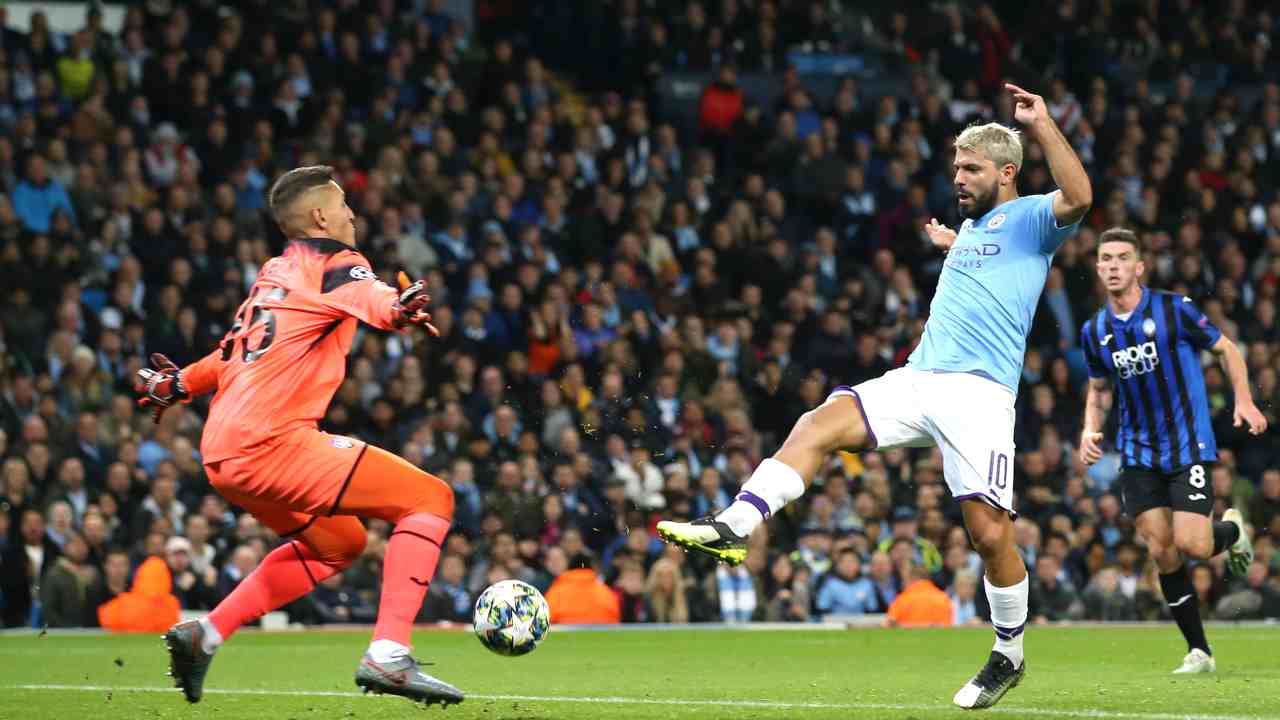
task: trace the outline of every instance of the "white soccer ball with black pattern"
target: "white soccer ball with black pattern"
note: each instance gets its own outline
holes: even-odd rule
[[[535,587],[517,580],[506,580],[494,584],[485,589],[477,600],[473,617],[473,628],[481,643],[489,650],[504,656],[519,656],[532,652],[548,634],[550,627],[549,607],[544,597]]]

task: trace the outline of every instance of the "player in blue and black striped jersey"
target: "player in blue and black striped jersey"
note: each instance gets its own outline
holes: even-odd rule
[[[1100,234],[1096,268],[1108,295],[1107,304],[1083,326],[1081,340],[1090,376],[1080,448],[1080,458],[1089,465],[1101,458],[1102,428],[1114,394],[1119,396],[1118,435],[1113,447],[1122,455],[1121,499],[1158,566],[1163,594],[1190,650],[1175,673],[1212,672],[1216,665],[1207,643],[1184,557],[1203,561],[1227,549],[1230,553],[1228,567],[1242,575],[1252,560],[1252,547],[1238,510],[1226,510],[1221,522],[1211,522],[1214,500],[1208,469],[1218,456],[1199,356],[1206,350],[1218,356],[1235,394],[1234,423],[1257,435],[1265,431],[1268,423],[1252,400],[1245,361],[1236,346],[1199,311],[1188,297],[1147,289],[1139,283],[1145,269],[1137,237],[1130,231],[1116,227]]]

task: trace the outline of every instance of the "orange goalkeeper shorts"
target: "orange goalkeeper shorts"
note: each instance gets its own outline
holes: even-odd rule
[[[211,484],[224,498],[248,511],[280,535],[294,534],[307,526],[317,516],[342,515],[381,518],[393,523],[414,512],[427,512],[452,519],[453,495],[448,484],[392,453],[348,437],[326,433],[313,428],[302,428],[265,443],[246,455],[205,464]]]

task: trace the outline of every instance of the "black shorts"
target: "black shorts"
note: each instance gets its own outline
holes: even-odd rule
[[[1212,463],[1197,463],[1172,472],[1163,472],[1141,467],[1124,467],[1120,477],[1121,498],[1125,512],[1134,518],[1151,509],[1167,507],[1173,510],[1212,516],[1214,503],[1211,473]]]

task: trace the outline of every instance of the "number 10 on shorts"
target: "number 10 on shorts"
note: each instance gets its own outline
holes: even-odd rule
[[[996,487],[999,490],[1004,490],[1008,485],[1009,460],[1007,455],[993,451],[990,454],[988,473],[988,485]]]

